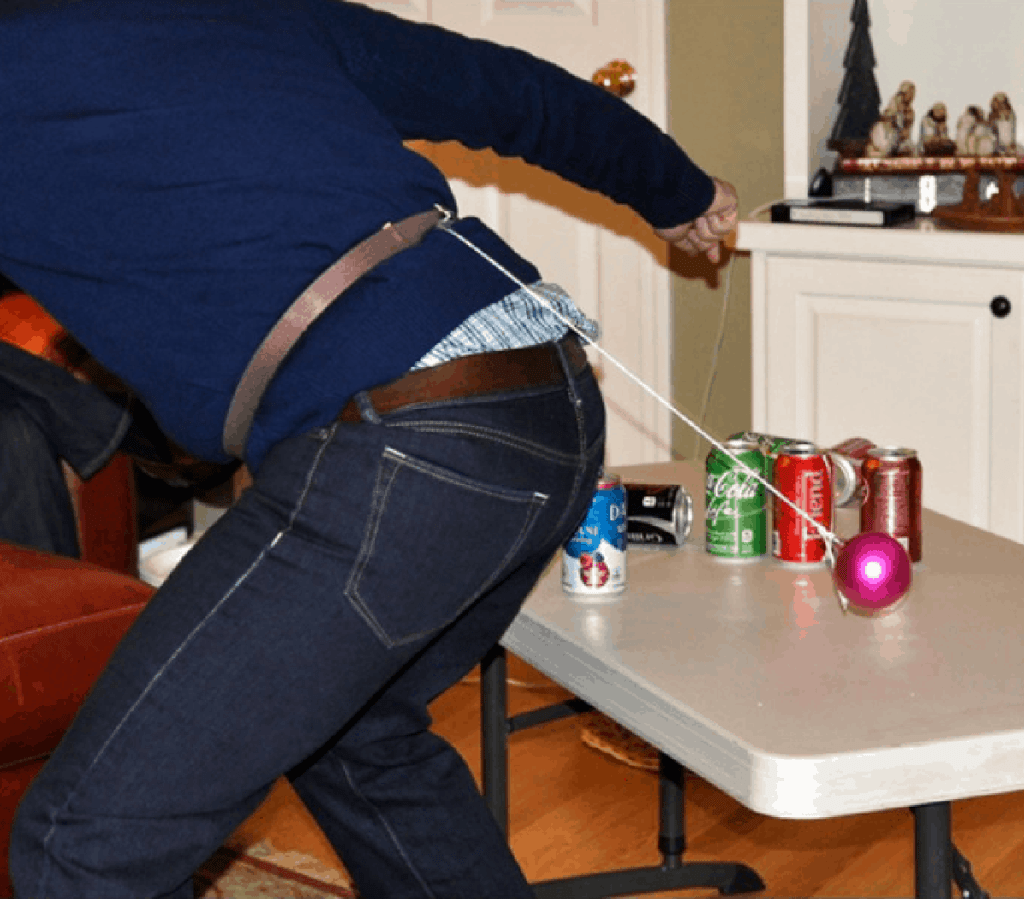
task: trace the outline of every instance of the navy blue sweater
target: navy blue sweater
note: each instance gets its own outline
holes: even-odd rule
[[[262,338],[292,300],[346,249],[390,221],[454,200],[441,172],[401,143],[406,139],[454,140],[529,161],[630,206],[655,226],[673,226],[696,217],[710,205],[714,186],[677,145],[622,101],[527,54],[331,0],[7,0],[0,6],[0,118],[5,126],[0,148],[0,271],[40,301],[97,359],[132,385],[171,436],[198,456],[220,460],[222,424],[235,384]],[[266,394],[250,438],[246,459],[255,468],[273,442],[330,421],[355,391],[397,377],[462,320],[515,288],[507,279],[448,235],[437,232],[358,282],[303,338]],[[526,282],[539,274],[477,220],[465,220],[458,228]]]

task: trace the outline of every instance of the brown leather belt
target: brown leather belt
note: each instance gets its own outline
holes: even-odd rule
[[[352,248],[316,278],[288,308],[265,337],[244,371],[232,397],[226,417],[222,437],[223,445],[227,454],[241,459],[260,402],[278,368],[304,333],[349,286],[375,267],[403,250],[416,245],[434,228],[452,219],[452,214],[439,207],[411,216],[397,223],[388,223],[380,230]]]
[[[565,383],[565,374],[554,344],[544,344],[530,347],[461,357],[439,365],[410,372],[394,381],[366,391],[377,414],[387,414],[411,405],[478,396],[526,388]],[[574,376],[581,374],[589,363],[578,336],[570,333],[559,342]],[[344,408],[338,417],[342,422],[357,422],[363,420],[359,406],[354,398]]]

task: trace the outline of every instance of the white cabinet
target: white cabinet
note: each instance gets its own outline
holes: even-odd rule
[[[812,439],[825,447],[852,435],[917,448],[923,465],[925,506],[1024,543],[1024,236],[940,231],[926,219],[907,229],[876,229],[743,223],[738,246],[752,252],[753,425],[756,430]]]

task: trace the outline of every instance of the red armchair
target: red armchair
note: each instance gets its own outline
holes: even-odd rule
[[[77,523],[83,562],[0,542],[0,898],[11,894],[7,863],[10,827],[19,800],[71,722],[84,697],[117,644],[153,591],[130,575],[137,573],[138,553],[135,477],[132,461],[119,453],[107,466],[84,483],[67,468],[66,472]],[[60,351],[63,330],[32,299],[18,292],[0,296],[0,338],[59,364],[67,363]]]
[[[11,890],[6,866],[11,822],[21,796],[60,739],[113,650],[154,590],[132,577],[91,564],[0,542],[0,896],[9,897]]]

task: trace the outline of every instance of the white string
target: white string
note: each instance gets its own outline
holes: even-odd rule
[[[727,322],[729,298],[730,298],[732,273],[737,254],[733,253],[727,268],[722,306],[720,315],[719,330],[714,348],[700,416],[700,424],[704,426],[709,408],[713,389],[717,376],[717,370],[719,355],[724,342]],[[695,459],[699,454],[700,437],[695,436],[693,455]]]
[[[700,424],[704,426],[709,409],[713,388],[716,382],[719,356],[724,343],[726,332],[733,270],[737,256],[734,251],[727,266],[718,333],[712,356],[707,383],[699,420]],[[745,217],[749,218],[755,218],[775,205],[780,200],[771,200],[751,210]],[[693,455],[696,459],[699,455],[700,443],[700,436],[695,434]]]
[[[759,482],[775,496],[805,519],[825,541],[830,560],[832,556],[832,544],[840,539],[776,489],[761,475],[749,467],[736,455],[683,413],[584,333],[556,309],[549,302],[489,255],[451,227],[454,218],[450,215],[438,225],[443,231],[455,237],[501,272],[551,312],[564,324],[578,335],[584,343],[592,347],[605,359],[672,414],[682,421],[737,464],[739,468]]]
[[[725,338],[732,277],[736,256],[734,251],[727,267],[721,312],[720,316],[719,329],[709,369],[709,374],[700,416],[700,425],[704,425],[709,408],[713,388],[717,378],[717,371],[719,355]],[[773,200],[752,209],[747,215],[748,218],[754,218],[771,208],[779,200]],[[695,458],[699,455],[700,437],[695,435],[693,454]]]

